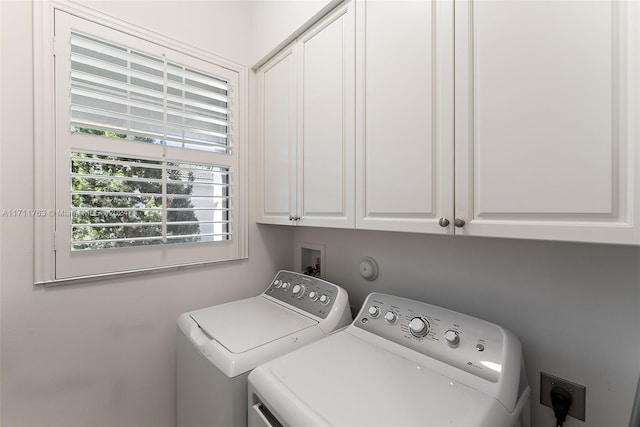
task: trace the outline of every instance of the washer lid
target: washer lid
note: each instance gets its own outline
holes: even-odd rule
[[[252,384],[258,384],[258,390],[272,410],[288,422],[308,424],[314,419],[321,424],[359,426],[372,426],[376,425],[401,426],[431,425],[436,426],[507,425],[508,413],[498,401],[463,384],[342,331],[272,361],[255,369],[249,379]],[[279,402],[298,402],[294,404],[279,406]],[[269,396],[280,396],[272,401]]]
[[[260,296],[259,296],[210,307],[189,313],[191,317],[207,335],[218,342],[229,351],[236,354],[245,352],[270,342],[318,324],[318,322],[294,311]]]

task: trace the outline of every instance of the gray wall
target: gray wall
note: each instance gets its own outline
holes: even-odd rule
[[[587,389],[586,423],[570,418],[564,426],[627,426],[632,407],[632,401],[640,369],[640,248],[636,247],[482,238],[439,236],[367,231],[297,228],[293,240],[326,245],[325,271],[327,279],[343,286],[348,290],[351,302],[360,306],[368,293],[377,291],[420,300],[479,317],[501,325],[515,332],[522,341],[529,379],[532,387],[532,426],[550,426],[554,423],[552,410],[539,404],[539,376],[542,371],[585,385]],[[379,277],[372,283],[359,276],[359,262],[365,256],[372,256],[378,263]]]
[[[33,218],[0,217],[0,399],[0,423],[3,427],[24,426],[172,426],[175,422],[175,321],[179,313],[257,294],[262,291],[276,270],[291,263],[291,230],[258,228],[250,219],[250,259],[176,273],[149,275],[82,285],[45,289],[33,286]],[[5,209],[33,208],[32,2],[28,1],[2,1],[0,5],[0,91],[2,98],[0,106],[0,208]],[[246,63],[251,56],[250,38],[246,32],[251,19],[246,2],[212,2],[190,1],[146,2],[88,2],[94,7],[213,53],[221,53],[230,59]],[[210,16],[226,17],[226,25],[219,28],[211,26]]]

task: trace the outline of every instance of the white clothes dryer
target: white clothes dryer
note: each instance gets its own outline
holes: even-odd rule
[[[495,324],[425,303],[373,292],[367,298],[359,314],[349,327],[330,336],[258,367],[249,376],[248,396],[249,426],[529,426],[529,388],[526,378],[520,342],[514,334]]]
[[[247,377],[250,371],[260,364],[319,339],[337,329],[348,325],[352,320],[347,292],[340,287],[327,281],[285,270],[279,272],[265,291],[257,296],[182,314],[178,319],[177,348],[177,425],[181,427],[192,426],[247,426]]]

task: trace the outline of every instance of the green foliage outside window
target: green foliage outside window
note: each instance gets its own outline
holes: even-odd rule
[[[87,153],[72,153],[77,159],[72,161],[72,173],[84,175],[103,175],[104,178],[73,176],[72,183],[72,191],[92,192],[92,194],[72,194],[72,204],[73,208],[88,208],[74,211],[73,219],[72,237],[74,250],[150,245],[162,243],[162,184],[156,181],[162,179],[163,170],[152,165],[162,165],[162,162]],[[194,177],[191,171],[187,174],[171,167],[178,164],[167,163],[167,208],[194,208],[190,197],[178,197],[192,194]],[[178,221],[199,221],[193,210],[166,211],[167,236],[186,236],[180,238],[170,239],[172,243],[200,241],[200,227],[197,222],[188,224],[171,224]],[[152,138],[136,137],[131,138],[123,134],[75,127],[72,131],[123,139],[129,139],[151,143],[163,143]],[[92,226],[82,226],[82,224],[92,224]],[[119,241],[99,241],[117,239]]]

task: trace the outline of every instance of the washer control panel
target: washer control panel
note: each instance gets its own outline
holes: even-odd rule
[[[337,285],[328,282],[321,279],[294,272],[282,270],[278,273],[264,294],[268,295],[323,319],[328,315],[332,308],[340,289]]]
[[[433,358],[493,382],[497,382],[501,374],[505,348],[505,335],[499,326],[482,320],[446,309],[417,301],[379,293],[371,293],[366,300],[354,322],[355,326]]]

